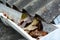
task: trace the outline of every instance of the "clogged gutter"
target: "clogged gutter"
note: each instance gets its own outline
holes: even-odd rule
[[[37,38],[42,37],[48,34],[48,32],[43,31],[43,26],[41,20],[39,20],[39,17],[35,16],[32,20],[31,17],[24,13],[23,13],[21,17],[21,19],[19,23],[18,24],[19,27],[20,25],[23,30],[24,28],[24,32],[25,31],[34,38],[39,39]],[[5,13],[3,13],[4,15],[5,16],[9,19],[14,22],[14,19],[10,17],[10,16]]]

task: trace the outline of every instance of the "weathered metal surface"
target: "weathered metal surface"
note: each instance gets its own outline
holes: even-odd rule
[[[52,1],[46,5],[36,12],[37,14],[38,15],[42,18],[48,23],[52,22],[52,21],[56,16],[60,14],[60,0],[54,0]]]
[[[54,23],[56,24],[60,24],[60,15],[58,16],[54,19]]]
[[[6,4],[6,1],[9,1],[7,0],[0,0],[1,3]]]
[[[3,12],[4,12],[13,19],[14,19],[14,21],[17,25],[21,17],[22,13],[19,12],[8,7],[2,4],[0,4],[0,11]]]
[[[18,0],[18,1],[14,3],[14,7],[18,8],[17,9],[21,11],[23,8],[25,6],[30,2],[33,0]]]
[[[7,12],[7,13],[11,13],[11,14],[8,14],[13,17],[13,15],[15,15],[14,18],[16,17],[16,18],[19,19],[19,15],[21,16],[20,14],[15,15],[16,13],[20,13],[14,10],[14,11],[12,9],[9,9],[9,8],[3,5],[2,4],[0,5],[1,7],[0,7],[0,10]],[[45,25],[44,25],[44,30],[48,31],[49,32],[53,31],[53,30],[55,30],[56,28],[55,27],[51,27],[52,26],[48,27],[47,26],[45,27]],[[5,40],[3,38],[1,40]],[[10,39],[10,40],[14,40],[14,39]],[[6,37],[6,36],[3,36],[3,37]],[[18,40],[18,39],[15,39],[15,40]],[[15,20],[16,22],[17,20]],[[7,36],[9,38],[9,36]],[[13,36],[15,38],[15,36]],[[20,38],[19,40],[21,40]],[[41,15],[40,16],[42,17]],[[8,40],[8,39],[5,39]],[[46,21],[48,21],[46,20]],[[47,7],[47,6],[46,7]],[[50,6],[49,7],[50,7]],[[2,8],[3,7],[3,8]],[[55,11],[54,12],[55,12]],[[38,12],[37,13],[38,13]],[[39,13],[40,13],[40,12]],[[14,14],[15,13],[15,14]],[[18,16],[17,16],[18,15]],[[17,17],[18,17],[18,18]],[[48,25],[49,26],[49,25]],[[53,28],[53,29],[52,29]],[[51,30],[50,29],[51,29]],[[16,36],[17,37],[17,36]],[[25,40],[25,39],[24,39]]]
[[[0,40],[27,40],[12,28],[8,26],[6,26],[0,21]],[[17,19],[20,19],[20,16],[21,15],[20,12],[18,12],[10,8],[9,8],[8,7],[2,4],[0,4],[0,12],[7,12],[10,16],[13,16],[14,14],[17,14],[18,15],[12,18],[16,18],[17,17]],[[18,13],[18,14],[17,13]],[[11,15],[10,14],[11,14]],[[19,17],[19,18],[18,17]]]
[[[42,22],[43,28],[43,30],[48,32],[49,33],[57,29],[58,28],[52,25],[53,24],[48,24],[44,22]]]
[[[28,12],[31,16],[35,15],[35,11],[36,13],[39,9],[40,8],[52,0],[33,0],[33,1],[29,3],[29,4],[24,7],[24,10]]]
[[[19,0],[8,0],[6,3],[8,6],[13,7],[13,4],[17,1]]]
[[[19,11],[23,11],[21,10],[23,9],[28,12],[29,15],[34,16],[36,13],[38,15],[44,20],[48,23],[52,22],[56,16],[60,14],[60,0],[24,0],[26,1],[22,0],[0,0],[0,1],[4,2],[8,1],[6,2],[12,7],[14,4],[14,7],[18,9]]]

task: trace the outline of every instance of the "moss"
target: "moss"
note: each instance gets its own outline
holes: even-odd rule
[[[21,19],[24,19],[29,16],[25,13],[23,13]]]

